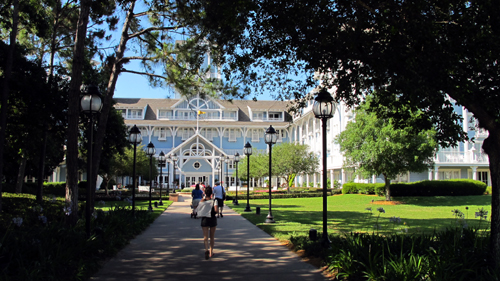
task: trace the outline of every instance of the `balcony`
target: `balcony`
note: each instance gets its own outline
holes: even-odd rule
[[[483,153],[479,152],[471,151],[466,152],[462,151],[451,152],[449,151],[441,151],[436,154],[435,161],[436,164],[447,164],[445,163],[451,164],[468,163],[475,164],[473,163],[482,164],[489,164],[489,159],[487,155]]]

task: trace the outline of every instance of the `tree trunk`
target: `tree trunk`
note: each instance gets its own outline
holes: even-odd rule
[[[85,41],[91,1],[89,0],[82,0],[79,16],[75,41],[71,80],[69,91],[68,122],[67,139],[67,149],[66,158],[67,168],[66,203],[71,209],[69,221],[72,224],[76,223],[78,216],[78,133],[80,94],[80,89],[82,78],[82,73],[84,58]]]
[[[103,105],[101,113],[99,116],[98,127],[94,142],[92,174],[94,182],[97,180],[101,155],[109,113],[113,105],[113,97],[115,88],[122,64],[121,59],[123,58],[126,48],[126,44],[128,40],[128,35],[129,25],[133,16],[133,12],[135,5],[135,1],[132,1],[129,8],[125,21],[123,25],[120,43],[118,47],[109,80],[107,90],[103,98]],[[93,195],[95,194],[95,190],[93,190]],[[91,206],[93,211],[94,206]]]
[[[385,181],[385,193],[386,201],[391,201],[390,190],[390,179],[384,174],[383,174]]]
[[[38,173],[37,186],[36,201],[40,204],[42,203],[43,199],[43,189],[44,177],[45,157],[46,153],[47,137],[47,126],[45,123],[43,126],[43,137],[40,154],[39,165]]]
[[[8,101],[10,89],[10,82],[12,74],[12,70],[14,57],[14,53],[17,39],[18,22],[19,4],[19,0],[13,0],[13,10],[12,29],[10,33],[10,43],[7,55],[6,64],[4,70],[4,82],[2,86],[1,100],[0,107],[0,179],[3,179],[4,154],[5,140],[7,120],[8,105]],[[2,211],[2,180],[0,180],[0,211]]]
[[[489,157],[491,180],[492,187],[491,218],[490,246],[489,251],[490,258],[489,265],[493,268],[497,268],[500,263],[500,189],[500,147],[498,146],[500,139],[496,137],[491,131],[489,136],[483,143],[483,149]]]
[[[15,193],[20,194],[18,193],[22,193],[22,188],[24,183],[25,171],[27,163],[27,158],[23,155],[21,159],[21,163],[19,168],[18,175],[16,183]]]

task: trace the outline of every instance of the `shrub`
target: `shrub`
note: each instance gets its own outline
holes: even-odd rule
[[[467,179],[456,179],[454,180],[427,180],[411,183],[399,183],[390,185],[391,196],[458,196],[479,195],[483,195],[487,188],[486,184],[480,181]]]
[[[342,192],[344,194],[370,194],[383,195],[385,190],[385,185],[382,183],[354,183],[350,182],[352,183],[346,183],[343,185]]]

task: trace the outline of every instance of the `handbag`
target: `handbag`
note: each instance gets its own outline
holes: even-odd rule
[[[226,199],[226,193],[224,188],[222,186],[223,197],[222,195],[222,200],[225,201]]]

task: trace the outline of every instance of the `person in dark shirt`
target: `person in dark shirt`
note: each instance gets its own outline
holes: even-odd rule
[[[192,209],[191,218],[193,218],[193,216],[196,220],[197,214],[197,208],[199,203],[203,197],[203,192],[200,188],[200,184],[196,184],[195,188],[192,192],[192,203],[191,205]]]

